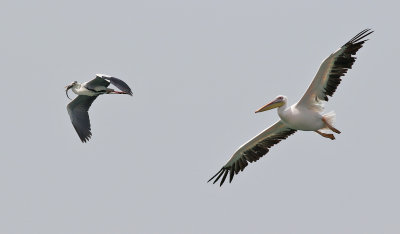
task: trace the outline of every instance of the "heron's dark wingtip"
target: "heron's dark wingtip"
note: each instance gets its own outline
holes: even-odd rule
[[[88,131],[90,132],[85,133],[81,131],[75,126],[74,127],[82,143],[87,143],[90,139],[92,135],[90,128]]]
[[[87,143],[88,142],[90,138],[86,139],[81,139],[82,143]]]
[[[87,135],[89,136],[81,136],[83,137],[79,136],[82,142],[82,143],[86,143],[90,140],[91,136],[92,135]]]

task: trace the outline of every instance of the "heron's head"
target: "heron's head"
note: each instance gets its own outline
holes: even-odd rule
[[[71,97],[70,99],[68,95],[68,90],[72,88],[78,84],[78,83],[79,82],[75,81],[65,87],[66,91],[66,95],[71,101]]]
[[[256,111],[254,112],[257,113],[269,110],[280,107],[286,104],[287,102],[287,97],[282,95],[278,95],[274,100],[267,104],[262,107]]]

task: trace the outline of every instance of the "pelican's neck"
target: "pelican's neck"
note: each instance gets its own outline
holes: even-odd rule
[[[285,103],[281,106],[277,108],[278,115],[279,115],[281,119],[285,117],[282,116],[285,116],[285,113],[287,109],[287,102],[283,102]]]

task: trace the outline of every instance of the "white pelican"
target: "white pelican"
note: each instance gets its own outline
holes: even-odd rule
[[[68,98],[68,90],[71,89],[78,96],[66,106],[72,123],[76,131],[82,142],[85,142],[89,140],[92,134],[91,132],[90,121],[88,111],[90,107],[93,102],[99,95],[104,94],[127,94],[132,96],[132,92],[129,86],[123,81],[117,78],[106,75],[100,74],[96,74],[96,77],[92,80],[81,84],[76,81],[72,82],[70,85],[66,86],[66,94]],[[110,83],[118,88],[123,92],[116,91],[107,87],[111,84]]]
[[[278,113],[280,120],[243,145],[235,152],[231,158],[208,182],[214,179],[214,184],[222,177],[220,184],[221,187],[229,173],[230,175],[229,183],[231,182],[235,174],[237,174],[245,168],[249,163],[254,162],[267,153],[272,146],[287,138],[298,130],[309,131],[313,131],[324,137],[334,140],[334,135],[321,132],[322,129],[329,130],[339,134],[341,132],[332,126],[335,115],[333,111],[327,114],[322,114],[324,101],[328,101],[328,97],[333,95],[341,81],[341,77],[351,68],[356,59],[353,55],[361,48],[367,39],[363,39],[374,31],[370,29],[365,29],[324,60],[309,87],[300,101],[289,107],[287,105],[287,98],[281,95],[276,97],[273,101],[260,108],[256,113],[262,112],[270,109],[277,108]]]

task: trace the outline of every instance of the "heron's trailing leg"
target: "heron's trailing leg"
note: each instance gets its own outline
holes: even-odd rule
[[[322,136],[326,138],[328,138],[332,140],[335,140],[335,138],[333,134],[329,134],[321,132],[318,130],[315,131],[315,132]]]
[[[110,93],[115,94],[127,94],[129,93],[117,91],[114,91]]]
[[[107,90],[106,94],[107,93],[108,94],[129,94],[127,92],[123,92],[117,91],[111,89]]]
[[[323,117],[322,116],[322,121],[325,123],[326,127],[327,127],[334,132],[338,134],[342,133],[337,129],[333,127],[333,126],[329,124],[327,120]]]

